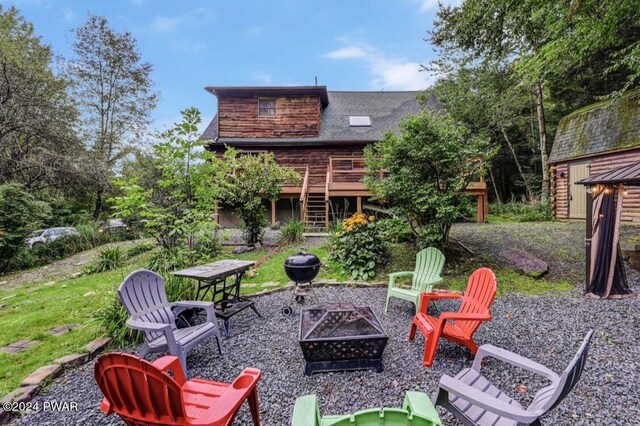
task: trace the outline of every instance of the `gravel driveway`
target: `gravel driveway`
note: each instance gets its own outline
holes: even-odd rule
[[[381,373],[367,371],[303,376],[304,363],[297,340],[298,318],[284,318],[279,310],[289,299],[289,293],[278,293],[257,298],[257,306],[265,319],[259,319],[249,311],[231,319],[231,338],[224,341],[225,357],[218,357],[213,340],[191,353],[188,359],[191,376],[230,382],[246,365],[262,369],[259,391],[264,426],[289,426],[295,397],[316,392],[323,414],[345,413],[376,406],[401,406],[405,390],[417,389],[434,395],[441,374],[454,374],[471,364],[467,349],[442,340],[433,367],[425,368],[421,363],[423,344],[421,336],[411,343],[406,340],[412,313],[411,304],[394,299],[388,314],[383,314],[385,288],[357,289],[335,287],[318,291],[321,301],[353,301],[373,308],[390,337],[384,356],[385,371]],[[542,420],[548,425],[602,425],[629,424],[640,417],[640,390],[637,386],[640,376],[640,346],[637,341],[640,326],[639,301],[635,299],[598,301],[570,294],[561,297],[508,294],[497,299],[493,308],[494,320],[481,326],[476,335],[478,343],[491,343],[519,353],[544,364],[559,373],[564,369],[573,356],[586,332],[592,327],[596,330],[586,368],[580,382],[563,403]],[[14,422],[21,425],[47,425],[122,424],[117,417],[106,417],[97,409],[101,396],[93,380],[91,363],[67,373],[53,384],[48,392],[35,400],[77,401],[80,407],[78,412],[52,413],[33,413]],[[501,389],[527,404],[544,382],[523,371],[507,368],[493,359],[483,369]],[[246,404],[235,424],[250,424]],[[456,424],[452,417],[439,408],[444,424]],[[524,393],[515,392],[520,385],[527,386]],[[454,307],[441,301],[441,308]]]

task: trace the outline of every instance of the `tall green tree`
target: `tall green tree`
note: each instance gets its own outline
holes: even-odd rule
[[[0,4],[0,183],[19,182],[29,191],[54,190],[76,195],[91,188],[91,172],[96,170],[88,163],[85,151],[74,131],[78,113],[67,93],[68,81],[54,72],[53,65],[54,58],[50,47],[42,43],[41,39],[35,35],[33,25],[25,20],[15,7],[4,10]]]
[[[74,81],[73,92],[82,113],[82,133],[89,146],[92,156],[112,171],[132,150],[133,146],[138,143],[145,133],[150,120],[150,115],[156,105],[157,97],[151,78],[152,65],[142,61],[136,42],[130,32],[119,33],[111,28],[106,18],[100,16],[90,15],[84,25],[74,30],[75,39],[73,45],[74,57],[70,69]],[[102,181],[96,191],[94,217],[98,217],[102,211],[105,191],[109,189],[109,178]]]
[[[489,161],[493,153],[487,140],[479,136],[473,136],[467,128],[456,123],[450,116],[430,111],[424,111],[416,115],[407,117],[400,124],[400,135],[388,131],[381,141],[365,149],[366,172],[365,183],[376,199],[389,201],[391,210],[399,217],[405,219],[422,245],[445,245],[452,225],[462,212],[465,199],[464,189],[482,173],[482,165]],[[387,170],[387,176],[381,178],[379,170]]]
[[[214,157],[213,162],[215,172],[213,182],[219,192],[218,199],[225,204],[235,209],[244,222],[244,237],[247,244],[252,246],[262,241],[263,229],[267,225],[266,216],[267,210],[262,200],[276,200],[285,182],[299,183],[300,177],[295,170],[279,166],[276,161],[273,153],[260,153],[256,155],[246,155],[232,148],[227,149],[222,157]]]
[[[577,106],[574,99],[587,103],[597,96],[614,94],[633,86],[640,77],[638,55],[640,51],[640,9],[635,0],[565,0],[556,2],[531,0],[512,1],[508,0],[468,0],[457,7],[441,6],[430,39],[441,51],[441,57],[431,65],[434,70],[449,71],[465,67],[474,67],[485,61],[505,61],[511,63],[519,86],[532,92],[535,102],[541,175],[541,195],[544,200],[549,195],[548,137],[557,119],[547,108],[556,105],[569,109]],[[563,100],[557,96],[560,91],[565,91]]]

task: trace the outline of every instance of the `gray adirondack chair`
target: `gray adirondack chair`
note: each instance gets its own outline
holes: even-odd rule
[[[141,352],[143,357],[150,353],[169,351],[170,354],[178,357],[185,372],[187,372],[186,355],[189,351],[209,337],[215,337],[220,355],[222,355],[221,340],[219,329],[216,320],[213,302],[195,301],[188,301],[168,302],[164,287],[164,281],[162,277],[151,271],[142,269],[135,271],[128,275],[120,286],[118,291],[121,301],[131,316],[126,324],[130,328],[142,331],[144,335],[144,342]],[[192,308],[199,308],[205,310],[207,317],[203,324],[177,329],[175,322],[175,315],[171,307]]]
[[[434,285],[442,281],[441,274],[445,261],[445,257],[437,248],[429,247],[417,253],[415,271],[406,271],[389,274],[389,281],[388,290],[386,298],[385,313],[387,311],[390,299],[394,297],[412,302],[415,305],[416,313],[419,305],[420,294],[424,292],[431,292]],[[396,279],[405,276],[412,276],[412,283],[411,288],[401,288],[396,283]]]
[[[565,370],[560,376],[544,366],[512,352],[490,345],[482,345],[478,350],[471,368],[464,369],[454,378],[446,375],[441,378],[438,394],[434,397],[434,404],[443,406],[464,424],[469,426],[476,425],[516,426],[525,425],[541,425],[540,418],[558,405],[569,393],[579,380],[586,362],[589,343],[594,330],[589,330],[576,355]],[[552,383],[538,391],[530,405],[526,409],[488,381],[480,372],[482,360],[486,357],[492,357],[542,376]]]

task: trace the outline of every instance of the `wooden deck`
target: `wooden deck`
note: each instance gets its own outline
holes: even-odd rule
[[[362,211],[362,197],[367,197],[373,195],[362,182],[365,174],[364,158],[360,156],[338,157],[330,156],[326,173],[322,174],[318,173],[311,174],[308,167],[303,168],[299,167],[295,168],[301,176],[301,186],[286,185],[282,188],[281,197],[286,198],[299,195],[303,221],[311,214],[310,209],[314,210],[313,217],[323,216],[325,223],[328,219],[328,203],[331,197],[357,197],[357,210]],[[487,183],[482,180],[470,183],[464,193],[477,198],[477,223],[485,222],[488,214]],[[381,170],[381,177],[386,173]],[[322,197],[326,205],[322,205]]]

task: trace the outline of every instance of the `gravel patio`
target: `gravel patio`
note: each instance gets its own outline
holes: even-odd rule
[[[382,374],[368,371],[303,376],[304,362],[297,340],[298,316],[283,317],[279,309],[290,300],[287,291],[257,298],[257,306],[264,320],[248,312],[232,318],[231,338],[224,340],[225,357],[219,357],[213,340],[193,351],[188,359],[191,376],[230,382],[245,366],[260,368],[263,374],[259,387],[263,424],[267,426],[289,426],[295,397],[316,392],[323,414],[334,414],[378,406],[400,406],[405,390],[421,390],[433,396],[441,374],[453,375],[471,363],[467,349],[442,340],[433,367],[425,368],[421,363],[423,345],[422,336],[411,342],[406,341],[412,313],[411,304],[394,299],[387,315],[382,311],[386,289],[333,287],[318,290],[320,301],[352,302],[373,308],[390,337],[383,359],[385,370]],[[475,337],[479,343],[491,343],[516,352],[546,365],[560,373],[573,356],[586,332],[593,326],[596,330],[583,377],[572,393],[544,419],[544,424],[563,425],[602,425],[625,424],[640,417],[640,389],[635,385],[640,379],[640,346],[636,340],[640,330],[639,299],[597,301],[582,297],[576,291],[562,296],[529,296],[510,294],[498,298],[493,306],[494,320],[481,326]],[[50,425],[123,424],[116,416],[105,417],[98,408],[101,395],[93,379],[93,362],[66,373],[52,384],[49,390],[34,400],[76,401],[80,406],[78,412],[32,413],[13,421],[20,425]],[[508,368],[493,359],[483,370],[498,386],[526,404],[543,384],[538,378],[522,371]],[[234,424],[250,424],[246,403]],[[452,417],[439,408],[444,424],[456,424]],[[455,306],[441,301],[441,309]],[[634,275],[634,287],[637,292],[639,282]]]

